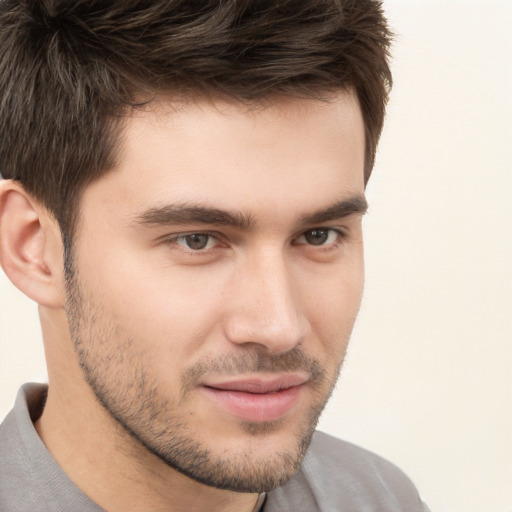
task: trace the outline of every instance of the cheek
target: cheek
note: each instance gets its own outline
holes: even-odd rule
[[[364,282],[364,272],[362,259],[343,267],[323,281],[323,286],[314,288],[309,297],[309,316],[311,328],[322,341],[330,354],[337,353],[344,353],[360,307]]]
[[[137,271],[131,272],[132,265],[121,265],[111,270],[116,276],[104,277],[110,281],[103,288],[101,301],[113,320],[119,327],[125,337],[130,337],[143,353],[146,361],[157,374],[160,367],[164,374],[176,373],[168,370],[186,365],[194,358],[206,339],[214,332],[218,323],[222,303],[219,298],[220,277],[215,278],[210,274],[209,280],[199,271],[192,272],[188,269],[173,267],[161,267],[145,264],[137,264]]]

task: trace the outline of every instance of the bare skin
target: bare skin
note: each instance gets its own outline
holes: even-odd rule
[[[319,415],[335,383],[359,307],[363,284],[363,252],[361,218],[364,211],[364,132],[359,105],[352,94],[341,93],[329,102],[280,98],[266,108],[250,110],[240,105],[208,102],[176,106],[165,104],[127,119],[118,167],[85,189],[80,205],[81,214],[73,250],[73,274],[66,291],[60,231],[50,214],[13,181],[0,185],[0,229],[8,224],[0,238],[0,260],[7,274],[18,287],[39,303],[50,385],[46,408],[35,426],[51,454],[75,483],[94,501],[108,511],[253,511],[259,492],[283,483],[296,471]]]

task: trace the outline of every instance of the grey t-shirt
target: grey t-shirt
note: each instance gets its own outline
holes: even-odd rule
[[[422,503],[414,486],[400,470],[385,460],[365,450],[317,431],[298,473],[284,485],[268,493],[263,508],[265,512],[427,512],[426,507]],[[104,512],[71,481],[50,454],[36,432],[33,423],[42,412],[46,387],[39,384],[27,384],[20,389],[15,406],[0,426],[0,512]]]

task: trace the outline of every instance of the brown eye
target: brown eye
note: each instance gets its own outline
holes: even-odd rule
[[[307,243],[311,245],[324,245],[329,238],[329,235],[332,230],[328,229],[323,229],[319,228],[317,229],[313,229],[309,230],[304,233],[304,238]]]
[[[201,251],[213,248],[217,245],[219,241],[215,236],[208,233],[199,233],[193,233],[176,236],[169,240],[171,243],[179,245],[189,250],[194,251]]]
[[[343,234],[340,230],[332,228],[323,228],[314,228],[306,231],[302,234],[296,239],[295,243],[308,245],[315,246],[329,246],[334,245],[339,239],[343,237]]]
[[[195,234],[188,235],[184,237],[184,241],[186,245],[189,249],[196,250],[201,250],[207,247],[211,237],[207,234],[197,233],[193,233]]]

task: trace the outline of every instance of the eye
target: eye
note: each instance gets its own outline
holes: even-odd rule
[[[184,247],[193,251],[197,251],[206,250],[212,248],[217,245],[218,241],[215,237],[210,234],[206,233],[192,233],[190,234],[182,235],[175,237],[172,241]]]
[[[330,245],[336,243],[343,235],[340,231],[335,229],[329,228],[315,228],[308,230],[298,237],[296,243],[301,244],[306,244],[316,246],[323,246]]]

